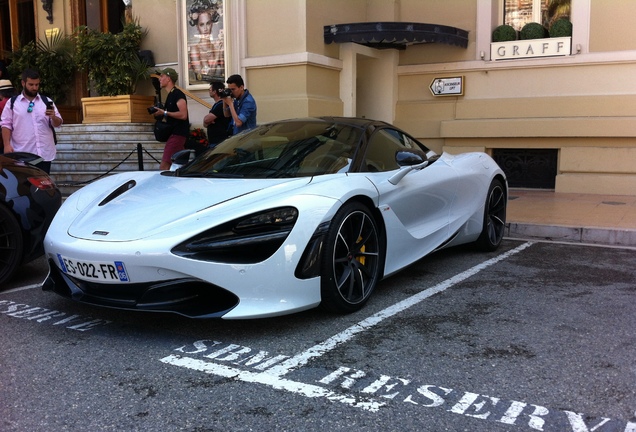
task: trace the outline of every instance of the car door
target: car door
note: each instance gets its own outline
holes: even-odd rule
[[[449,217],[457,194],[458,178],[456,171],[424,146],[407,135],[395,129],[383,128],[374,132],[369,139],[363,163],[370,179],[378,189],[380,206],[387,222],[387,255],[394,249],[397,254],[424,254],[434,249],[447,240],[452,233],[449,232]],[[425,159],[429,159],[429,165],[421,169],[414,169],[395,185],[387,181],[400,167],[395,160],[397,151],[408,151],[420,154]],[[399,249],[412,248],[410,252]]]

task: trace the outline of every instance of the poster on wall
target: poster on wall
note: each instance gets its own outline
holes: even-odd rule
[[[212,81],[225,81],[224,7],[223,0],[185,0],[185,16],[186,22],[184,28],[187,33],[184,38],[186,42],[186,63],[188,67],[188,79],[187,84],[188,88],[207,88]]]

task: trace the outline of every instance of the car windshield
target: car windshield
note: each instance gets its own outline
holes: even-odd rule
[[[189,164],[177,170],[176,175],[184,177],[268,178],[280,178],[301,177],[348,172],[362,133],[361,129],[336,123],[309,121],[284,122],[265,125],[243,134],[232,137],[197,158]]]

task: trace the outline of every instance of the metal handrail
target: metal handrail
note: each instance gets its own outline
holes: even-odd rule
[[[195,95],[186,89],[182,88],[179,86],[175,84],[175,87],[180,90],[189,97],[204,106],[209,109],[213,106],[209,103]],[[160,75],[156,74],[151,74],[150,77],[153,78],[159,78]]]

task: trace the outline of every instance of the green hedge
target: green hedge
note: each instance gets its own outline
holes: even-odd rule
[[[572,23],[567,19],[563,18],[556,21],[550,28],[549,33],[550,37],[572,37]]]
[[[517,32],[512,26],[508,25],[500,25],[493,30],[492,37],[492,42],[496,42],[513,41],[517,39]]]
[[[547,38],[549,37],[549,33],[541,24],[533,22],[529,22],[521,30],[520,35],[522,40]]]

